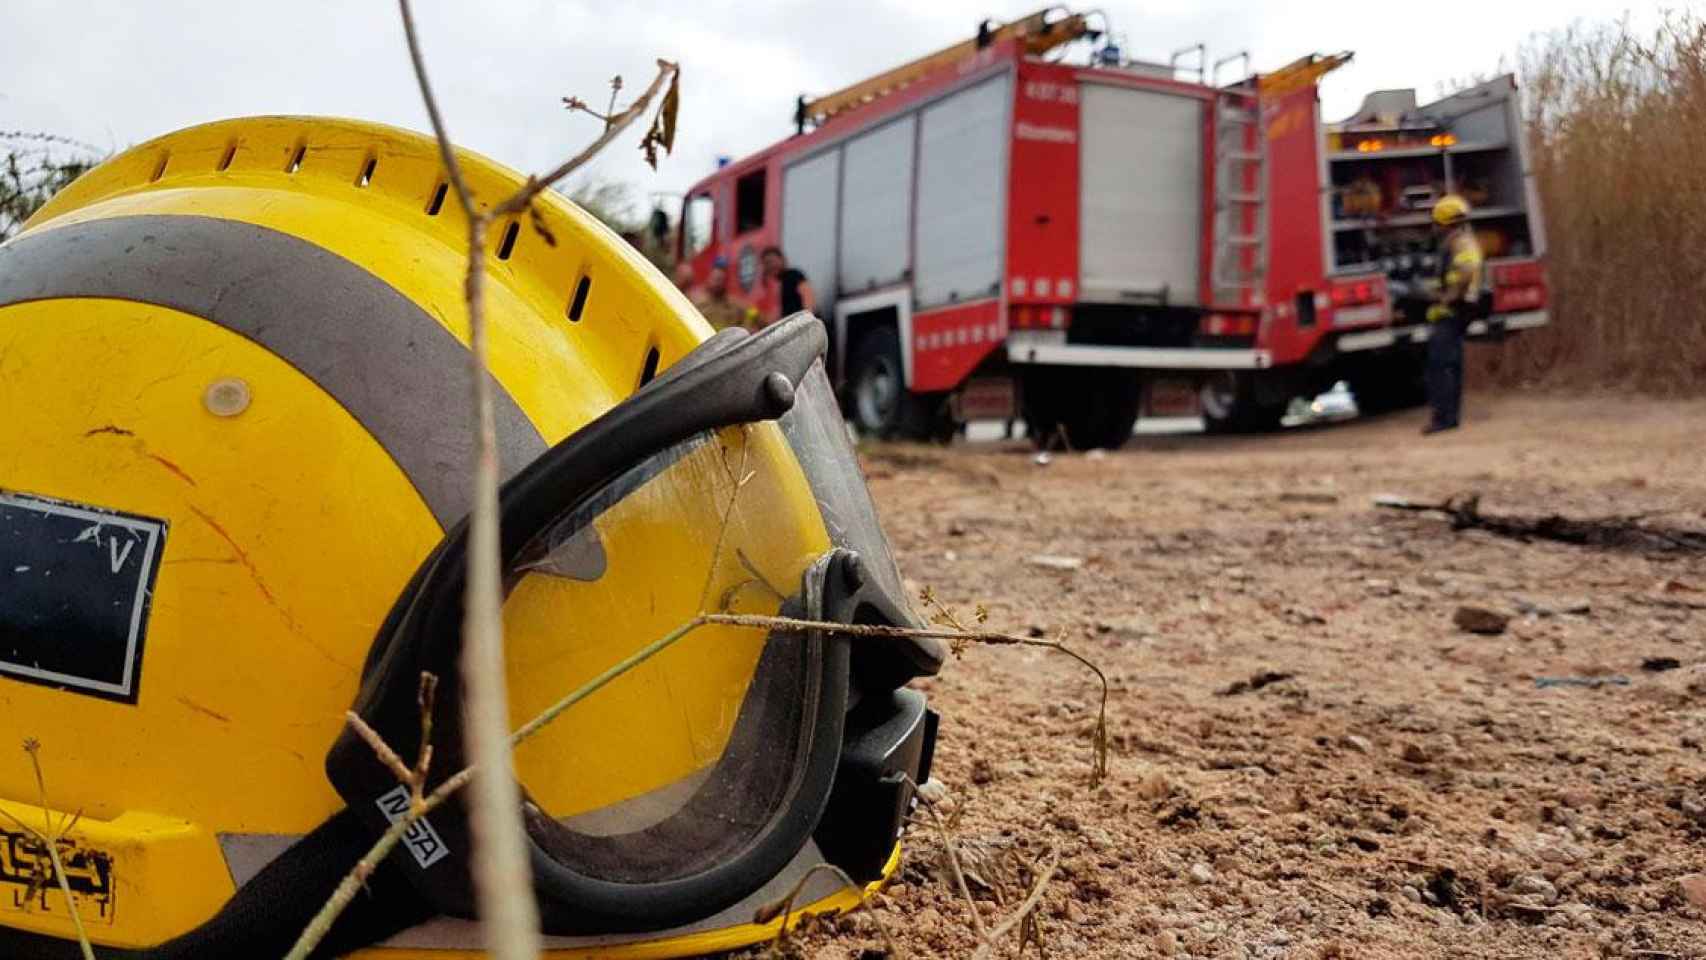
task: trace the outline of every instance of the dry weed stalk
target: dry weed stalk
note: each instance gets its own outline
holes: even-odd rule
[[[778,956],[791,928],[791,916],[797,900],[810,880],[819,873],[830,873],[847,887],[855,891],[862,889],[843,869],[831,863],[824,862],[816,864],[805,872],[783,898],[773,903],[761,906],[754,914],[753,923],[762,925],[780,918],[777,936],[768,955]],[[905,960],[905,954],[893,939],[887,924],[880,915],[868,909],[865,900],[861,901],[844,913],[849,914],[863,909],[871,917],[884,941],[889,956],[898,960]]]
[[[487,210],[479,210],[465,179],[431,86],[409,0],[398,0],[413,69],[448,179],[467,222],[468,256],[464,289],[468,318],[477,445],[469,534],[462,670],[465,685],[464,740],[476,776],[471,808],[471,829],[479,853],[472,858],[477,902],[489,951],[500,960],[528,960],[540,954],[537,907],[533,897],[519,794],[507,730],[508,700],[502,650],[500,547],[498,512],[498,459],[484,315],[485,234],[493,221],[525,211],[548,242],[555,243],[531,203],[541,193],[589,161],[647,111],[666,83],[679,78],[675,64],[660,60],[652,84],[624,111],[604,117],[605,129],[591,144],[542,177],[530,177],[522,187]],[[654,123],[643,144],[655,162],[654,142],[668,149],[673,145],[675,97],[667,98],[668,116]]]
[[[987,930],[976,901],[971,893],[959,858],[957,838],[949,824],[937,813],[934,802],[911,777],[907,776],[905,780],[912,788],[914,795],[925,809],[939,833],[952,878],[962,898],[966,901],[973,927],[981,941],[987,936]]]
[[[1060,856],[1058,848],[1052,848],[1046,865],[1038,874],[1029,893],[1016,909],[996,925],[983,939],[972,960],[984,960],[994,954],[1003,938],[1015,928],[1034,922],[1034,913],[1049,883],[1060,866]],[[1027,939],[1022,935],[1020,945],[1020,953]]]
[[[81,952],[85,960],[95,960],[93,949],[85,929],[58,850],[58,843],[67,836],[81,818],[81,811],[67,816],[58,824],[54,822],[48,802],[45,780],[39,758],[40,742],[33,738],[23,740],[23,749],[30,759],[38,787],[38,802],[43,813],[44,825],[40,831],[0,808],[1,812],[45,850],[74,926]]]

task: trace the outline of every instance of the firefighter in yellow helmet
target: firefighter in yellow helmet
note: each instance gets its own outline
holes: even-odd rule
[[[1467,328],[1480,304],[1483,284],[1484,256],[1469,221],[1470,206],[1460,195],[1448,194],[1436,203],[1431,214],[1436,228],[1442,234],[1439,286],[1434,303],[1427,310],[1430,331],[1426,376],[1431,419],[1422,432],[1426,435],[1459,427],[1463,382],[1463,346]]]

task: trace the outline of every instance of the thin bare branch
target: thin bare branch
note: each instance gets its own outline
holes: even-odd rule
[[[464,179],[432,88],[417,34],[410,0],[398,0],[412,66],[439,148],[440,157],[461,208],[472,219],[475,215],[473,199]]]
[[[438,807],[473,779],[474,769],[466,768],[442,783],[419,805],[393,823],[375,842],[345,877],[306,927],[284,960],[306,960],[327,934],[335,921],[363,887],[367,879],[416,821]]]
[[[956,629],[920,629],[877,625],[827,623],[783,617],[772,617],[737,614],[703,614],[700,619],[707,623],[770,629],[824,630],[850,636],[934,639],[947,640],[956,645],[970,643],[995,646],[1024,646],[1055,650],[1077,661],[1096,675],[1101,686],[1099,713],[1093,736],[1094,761],[1092,771],[1092,785],[1098,785],[1106,777],[1108,766],[1107,726],[1108,682],[1103,671],[1093,662],[1059,641],[986,631],[964,631]]]
[[[781,900],[760,906],[754,913],[753,922],[757,924],[765,924],[780,917],[781,921],[778,930],[778,941],[787,935],[795,903],[809,881],[818,873],[830,873],[841,881],[845,887],[858,892],[863,888],[841,868],[831,863],[821,862],[808,869]],[[876,925],[887,949],[887,955],[898,960],[904,960],[905,954],[893,938],[887,924],[880,915],[866,907],[866,901],[862,900],[846,913],[864,909]]]
[[[44,819],[45,831],[37,835],[48,855],[76,933],[81,952],[85,960],[95,960],[95,955],[83,923],[58,850],[58,842],[63,835],[63,831],[55,829],[48,803],[45,779],[39,759],[40,742],[31,737],[24,741],[23,747],[30,759],[38,786],[38,796]]]
[[[1030,893],[1017,909],[993,928],[973,956],[973,960],[984,960],[992,955],[999,947],[1000,941],[1010,932],[1032,914],[1060,864],[1059,849],[1052,850],[1048,864],[1038,877]]]
[[[645,113],[658,94],[677,70],[677,64],[660,59],[658,63],[658,72],[652,82],[639,98],[622,111],[608,118],[606,128],[590,145],[543,176],[530,178],[522,188],[495,206],[490,213],[491,217],[498,218],[522,211],[539,194],[578,169],[593,158]]]
[[[422,671],[417,694],[417,703],[419,708],[420,746],[414,771],[414,779],[411,784],[414,804],[418,805],[423,801],[422,793],[433,755],[432,735],[434,711],[438,678],[432,672]]]
[[[535,735],[570,708],[624,674],[678,642],[702,626],[717,624],[769,630],[823,630],[858,636],[953,638],[967,635],[952,631],[881,627],[752,615],[701,614],[646,645],[581,685],[517,729],[508,738],[512,747]],[[381,836],[311,923],[286,960],[304,960],[362,884],[361,870],[371,871],[415,820],[425,816],[473,779],[476,767],[469,766],[445,781]],[[1088,664],[1057,643],[1000,634],[969,634],[971,641],[1061,649]]]
[[[374,752],[378,759],[404,784],[412,784],[415,780],[415,773],[395,752],[372,727],[365,722],[360,715],[353,711],[346,711],[346,722]]]
[[[934,802],[925,796],[919,785],[908,775],[903,774],[904,781],[911,786],[914,795],[923,806],[940,834],[952,877],[971,914],[972,924],[980,939],[985,939],[987,931],[977,903],[970,891],[958,855],[957,840],[947,824],[936,811]]]

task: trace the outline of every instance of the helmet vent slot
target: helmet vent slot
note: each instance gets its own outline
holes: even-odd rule
[[[306,153],[306,144],[299,142],[296,147],[288,164],[285,169],[286,174],[295,174],[300,170]]]
[[[150,182],[156,182],[162,178],[167,168],[171,156],[170,151],[163,151],[160,156],[158,162],[150,179]]]
[[[573,322],[578,322],[582,317],[590,291],[590,276],[583,275],[579,280],[567,312],[568,319]]]
[[[355,186],[359,188],[364,188],[370,185],[377,165],[377,158],[371,154],[368,154],[361,172],[355,182]]]
[[[237,149],[237,143],[232,140],[227,146],[221,157],[216,171],[222,172],[227,171],[230,167],[234,159]]]
[[[437,185],[426,209],[426,215],[431,216],[437,216],[441,210],[447,195],[448,183],[441,180]]]
[[[656,377],[660,360],[660,354],[657,345],[651,345],[644,361],[638,385],[642,388]]]
[[[513,252],[519,233],[519,221],[513,221],[508,224],[503,235],[497,254],[498,260],[508,260]]]

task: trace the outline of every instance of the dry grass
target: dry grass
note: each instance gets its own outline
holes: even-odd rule
[[[1627,22],[1577,27],[1535,39],[1524,49],[1520,61],[1536,179],[1548,232],[1552,326],[1478,352],[1473,366],[1481,383],[1502,386],[1605,386],[1674,394],[1706,392],[1706,327],[1700,314],[1706,301],[1706,108],[1706,22],[1694,13],[1672,14],[1651,34],[1638,33]]]

